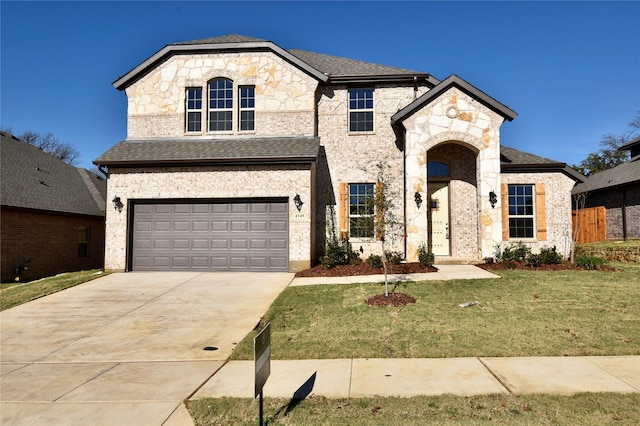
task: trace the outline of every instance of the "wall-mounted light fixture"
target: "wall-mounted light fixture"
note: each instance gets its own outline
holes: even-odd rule
[[[300,212],[304,203],[303,202],[300,197],[299,194],[296,194],[293,200],[298,211]]]
[[[115,209],[120,213],[121,213],[124,206],[124,205],[122,202],[120,197],[116,196],[117,197],[114,197],[112,201],[114,208]]]
[[[497,197],[494,191],[490,191],[489,196],[489,200],[492,208],[495,208],[495,206],[497,202]]]
[[[419,209],[423,201],[420,193],[419,192],[415,192],[414,198],[417,208]]]

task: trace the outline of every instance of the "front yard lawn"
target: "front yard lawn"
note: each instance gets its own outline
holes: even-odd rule
[[[271,355],[273,359],[358,358],[504,357],[523,356],[640,355],[640,265],[616,264],[620,271],[498,271],[503,279],[435,281],[402,284],[397,291],[409,294],[417,299],[417,303],[401,307],[371,307],[364,304],[365,299],[385,291],[381,284],[323,285],[287,288],[270,307],[261,325],[272,322]],[[253,360],[253,336],[251,332],[235,349],[231,359]],[[460,309],[458,304],[478,300],[478,305]]]

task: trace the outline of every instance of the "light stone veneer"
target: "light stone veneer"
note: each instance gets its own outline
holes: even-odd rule
[[[315,130],[315,93],[318,82],[274,54],[254,52],[250,52],[189,55],[174,55],[125,90],[128,100],[128,139],[185,136],[185,91],[187,87],[201,87],[203,91],[203,131],[205,129],[208,93],[207,84],[211,79],[222,77],[234,80],[234,99],[238,96],[238,87],[244,85],[255,85],[255,132],[238,132],[236,122],[232,132],[226,132],[227,135],[248,134],[256,136],[289,135],[313,135]],[[236,99],[233,116],[238,117]],[[224,135],[224,131],[209,134]]]
[[[546,240],[540,241],[533,239],[513,239],[502,243],[501,247],[520,241],[531,247],[533,252],[538,252],[542,248],[548,248],[555,247],[560,254],[568,257],[572,249],[572,235],[571,190],[576,182],[562,173],[506,173],[502,175],[502,184],[528,184],[545,183],[545,203],[547,236]],[[500,210],[500,200],[495,210]]]
[[[502,234],[501,214],[499,208],[491,208],[488,194],[492,191],[499,195],[501,179],[500,170],[500,149],[499,130],[504,118],[457,89],[451,88],[404,122],[406,129],[406,162],[407,188],[406,199],[411,199],[416,191],[425,194],[427,186],[427,172],[426,165],[429,160],[429,150],[443,143],[453,143],[462,145],[476,153],[476,190],[475,195],[478,201],[477,225],[475,236],[479,235],[478,253],[463,253],[472,260],[478,260],[491,255],[496,244],[501,241]],[[427,215],[413,203],[408,202],[407,207],[407,221],[411,226],[411,232],[407,236],[407,260],[417,260],[417,247],[428,239],[428,228]],[[452,231],[452,252],[454,253],[465,245],[464,233]],[[451,202],[455,203],[460,193],[451,191]]]
[[[105,259],[105,270],[122,271],[126,268],[127,218],[129,214],[127,202],[131,200],[154,199],[225,198],[284,197],[289,199],[289,260],[292,270],[309,266],[312,246],[311,233],[312,215],[308,205],[298,212],[291,198],[298,193],[302,200],[310,200],[312,195],[312,169],[304,166],[273,166],[263,167],[255,166],[230,167],[172,168],[159,168],[150,173],[148,169],[112,169],[109,180],[107,200],[119,195],[125,206],[121,213],[113,209],[107,209],[106,214],[107,225]]]

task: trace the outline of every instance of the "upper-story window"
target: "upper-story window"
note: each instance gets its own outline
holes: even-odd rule
[[[233,82],[228,79],[214,79],[209,84],[209,131],[231,131],[233,123]]]
[[[241,86],[239,90],[240,105],[239,106],[239,131],[250,131],[254,130],[255,124],[255,86]]]
[[[186,128],[187,132],[200,132],[202,129],[202,88],[187,88],[186,93]]]
[[[240,86],[236,89],[232,80],[224,78],[217,78],[210,81],[208,85],[208,91],[204,95],[202,87],[187,87],[185,97],[185,127],[187,133],[200,133],[205,129],[210,132],[255,131],[255,86]],[[208,104],[208,110],[204,110]]]
[[[349,89],[349,132],[371,132],[374,130],[373,115],[373,96],[374,92],[373,89]]]

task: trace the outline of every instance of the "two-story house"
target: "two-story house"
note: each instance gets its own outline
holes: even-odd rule
[[[564,164],[500,145],[500,125],[517,117],[515,112],[454,74],[442,81],[427,73],[298,50],[286,50],[271,41],[233,35],[167,45],[114,82],[114,87],[125,92],[128,100],[128,137],[94,161],[108,176],[108,199],[115,207],[107,210],[106,270],[214,270],[297,271],[316,263],[323,251],[330,226],[365,256],[381,252],[374,224],[378,213],[370,201],[380,180],[384,181],[395,228],[386,234],[389,247],[402,253],[408,261],[416,261],[419,244],[427,244],[439,260],[473,262],[492,255],[497,244],[522,240],[536,249],[551,245],[567,255],[571,246],[571,189],[580,176]]]

